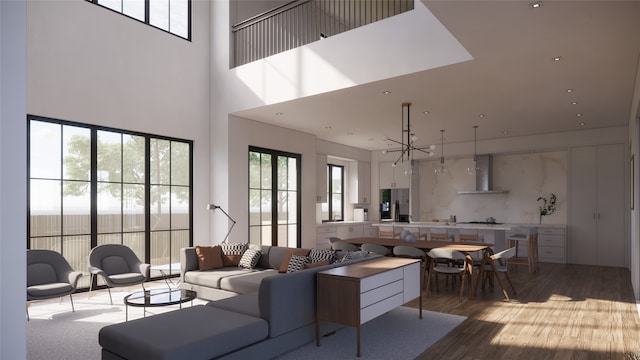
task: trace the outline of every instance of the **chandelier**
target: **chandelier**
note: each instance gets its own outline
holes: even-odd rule
[[[392,163],[392,167],[396,167],[399,162],[409,161],[413,161],[413,152],[418,151],[425,153],[429,156],[433,156],[434,154],[431,150],[435,150],[435,145],[432,145],[420,147],[414,145],[418,138],[411,130],[410,115],[411,102],[406,102],[402,104],[402,117],[401,140],[399,141],[383,136],[383,141],[390,141],[401,146],[400,149],[394,150],[383,150],[382,153],[385,154],[393,152],[400,152],[400,154],[396,160]]]

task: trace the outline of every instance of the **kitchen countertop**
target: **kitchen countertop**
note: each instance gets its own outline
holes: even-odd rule
[[[318,227],[336,226],[345,225],[356,225],[363,224],[363,225],[367,224],[371,225],[375,223],[371,221],[333,221],[331,222],[325,222],[318,224],[315,225]]]
[[[515,223],[494,224],[480,223],[449,223],[448,226],[446,222],[413,222],[409,223],[397,222],[385,222],[381,223],[374,223],[373,226],[388,226],[409,227],[433,227],[454,229],[459,228],[483,230],[510,230],[517,227],[558,227],[565,228],[566,224],[537,224]]]

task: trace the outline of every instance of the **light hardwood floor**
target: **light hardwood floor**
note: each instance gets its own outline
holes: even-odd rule
[[[442,278],[439,292],[430,292],[429,297],[423,300],[424,308],[429,310],[467,316],[467,320],[422,354],[418,359],[624,359],[640,359],[640,319],[632,290],[629,270],[618,268],[540,263],[540,271],[530,276],[524,266],[511,273],[517,293],[509,302],[504,302],[500,286],[496,283],[494,288],[478,289],[475,300],[459,300],[457,291],[450,286],[446,289]],[[410,306],[419,306],[416,299]]]

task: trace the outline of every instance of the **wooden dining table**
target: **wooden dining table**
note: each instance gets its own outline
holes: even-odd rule
[[[366,243],[381,245],[391,249],[396,246],[406,246],[418,248],[426,252],[435,248],[446,248],[462,252],[466,256],[469,271],[470,285],[473,285],[474,278],[477,277],[476,282],[481,280],[481,274],[474,274],[473,258],[469,254],[475,252],[482,252],[484,259],[493,253],[491,247],[495,245],[491,243],[475,242],[455,242],[441,241],[419,240],[415,242],[404,242],[399,239],[391,238],[360,237],[356,238],[342,239],[341,241],[360,246]],[[468,286],[468,298],[472,300],[475,292],[471,290],[476,286]],[[481,266],[478,271],[483,271]]]

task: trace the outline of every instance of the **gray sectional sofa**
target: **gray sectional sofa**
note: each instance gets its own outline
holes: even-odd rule
[[[314,340],[315,328],[316,273],[331,268],[373,259],[381,256],[372,255],[289,273],[278,273],[287,248],[277,247],[262,247],[263,253],[255,269],[226,268],[199,272],[194,248],[182,249],[182,286],[197,291],[200,297],[207,299],[221,299],[207,303],[145,318],[107,326],[101,329],[99,336],[103,359],[267,359],[275,357]],[[335,324],[321,323],[322,333],[327,333],[339,327]]]

